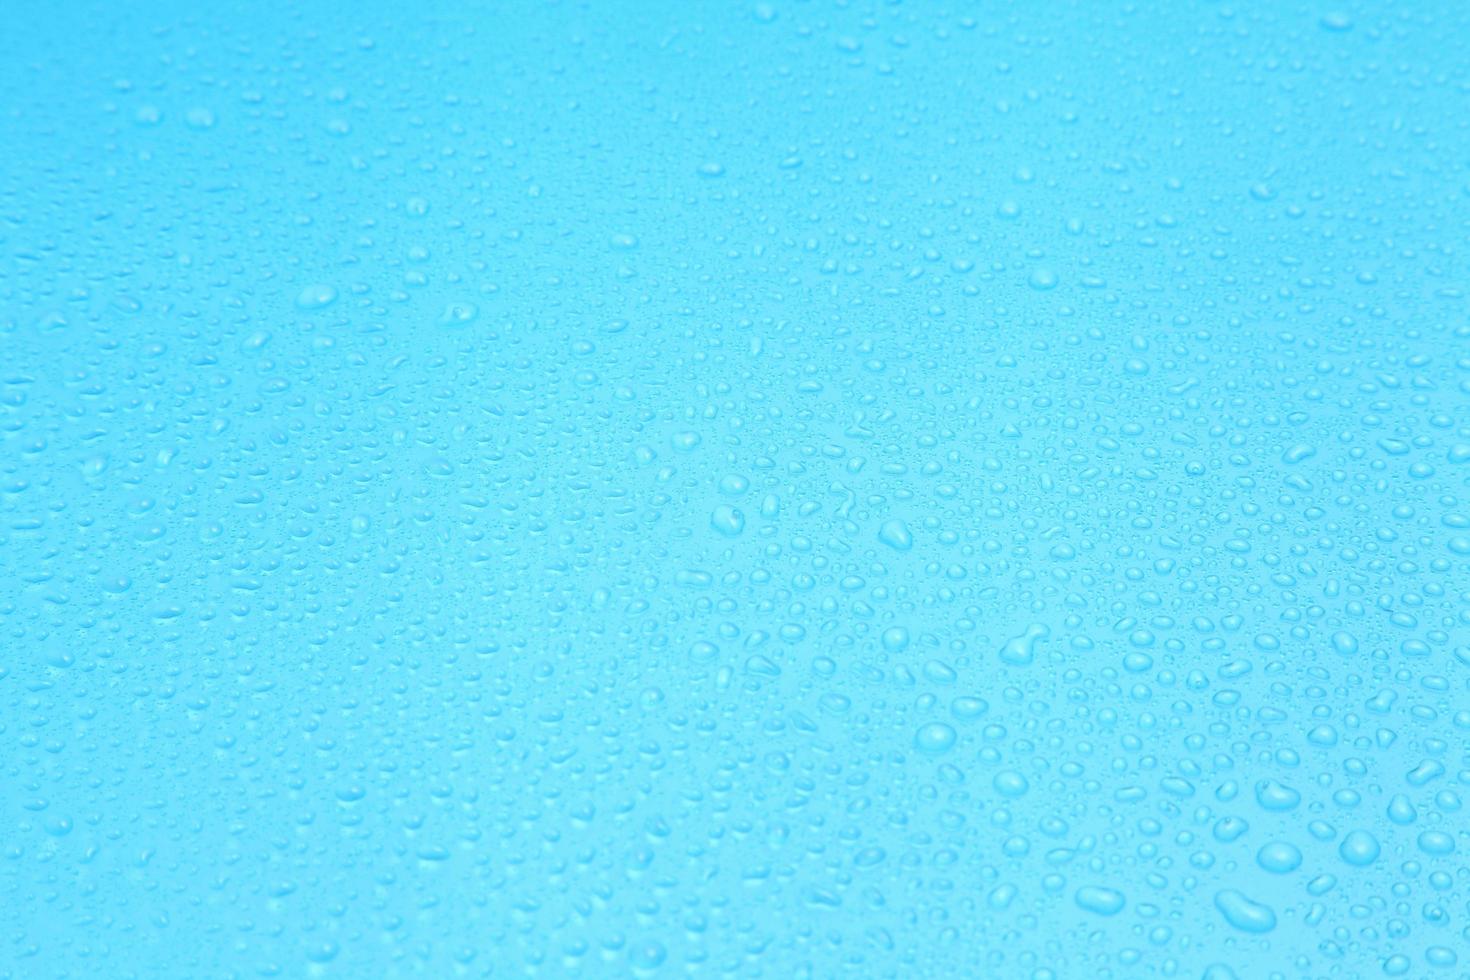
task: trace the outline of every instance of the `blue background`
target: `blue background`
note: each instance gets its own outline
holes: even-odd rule
[[[526,2],[512,5],[15,2],[0,34],[0,977],[584,977],[1463,978],[1470,964],[1470,327],[1470,9],[1459,3]]]

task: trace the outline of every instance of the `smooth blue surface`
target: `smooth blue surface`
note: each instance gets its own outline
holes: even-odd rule
[[[19,0],[0,36],[0,977],[246,977],[1289,978],[1470,975],[1470,53],[1470,9],[1461,3],[532,2],[512,4],[49,4]]]

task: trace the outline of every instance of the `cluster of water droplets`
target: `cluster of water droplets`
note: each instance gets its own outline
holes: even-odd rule
[[[3,744],[0,976],[583,976],[1197,978],[1464,976],[1470,952],[1470,312],[1465,301],[1467,12],[1445,2],[1383,7],[1084,5],[1066,10],[775,0],[754,5],[548,4],[513,10],[194,11],[145,5],[33,19],[0,41],[0,362],[0,738]]]

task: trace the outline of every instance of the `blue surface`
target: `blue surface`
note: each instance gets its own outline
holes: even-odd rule
[[[682,2],[463,4],[18,4],[0,40],[0,977],[430,977],[1315,978],[1470,977],[1470,311],[1470,7],[1458,2],[1238,3]]]

